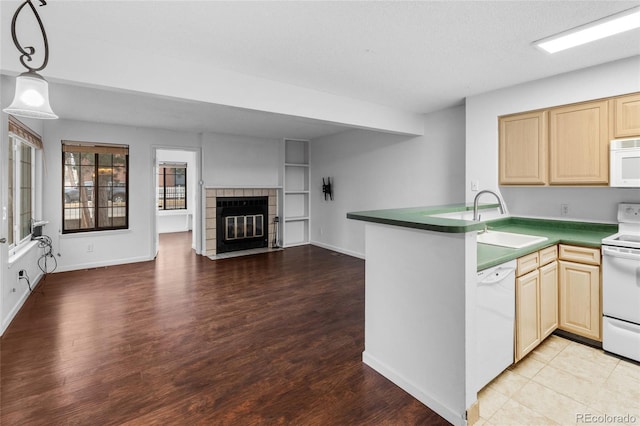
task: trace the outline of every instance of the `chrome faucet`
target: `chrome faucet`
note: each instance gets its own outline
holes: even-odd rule
[[[478,222],[479,218],[478,209],[479,199],[482,194],[487,193],[494,195],[498,201],[499,205],[499,209],[501,214],[506,214],[506,208],[504,203],[500,196],[496,193],[492,191],[488,190],[482,190],[476,195],[474,199],[473,214],[473,220]]]

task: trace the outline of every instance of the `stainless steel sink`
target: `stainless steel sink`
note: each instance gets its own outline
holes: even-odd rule
[[[511,248],[524,248],[547,240],[547,237],[543,237],[524,234],[513,233],[489,230],[478,234],[477,238],[477,242],[480,243]]]

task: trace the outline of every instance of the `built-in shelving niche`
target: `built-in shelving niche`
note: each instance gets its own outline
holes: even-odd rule
[[[309,243],[310,220],[309,215],[310,208],[309,187],[309,140],[300,140],[284,139],[284,160],[283,215],[283,247],[289,247]]]

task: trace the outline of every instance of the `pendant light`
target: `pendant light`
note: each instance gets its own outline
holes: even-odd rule
[[[52,110],[49,103],[48,83],[42,76],[37,73],[47,66],[49,53],[48,44],[46,33],[41,20],[31,0],[28,0],[20,5],[13,16],[11,28],[13,41],[16,47],[21,54],[20,59],[21,64],[29,71],[20,74],[16,79],[15,95],[12,104],[3,110],[6,113],[17,116],[40,119],[57,119],[58,117]],[[31,46],[22,47],[18,40],[16,33],[16,23],[18,15],[23,9],[27,4],[34,14],[40,28],[43,37],[44,47],[44,57],[42,65],[36,68],[28,65],[27,62],[32,61],[32,56],[35,52],[35,48]],[[40,0],[40,6],[46,6],[46,1]]]

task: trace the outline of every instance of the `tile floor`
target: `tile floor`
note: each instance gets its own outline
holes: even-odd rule
[[[625,361],[594,348],[552,335],[525,358],[504,372],[490,383],[479,393],[480,419],[474,426],[496,425],[542,425],[623,424],[640,425],[640,364]]]

